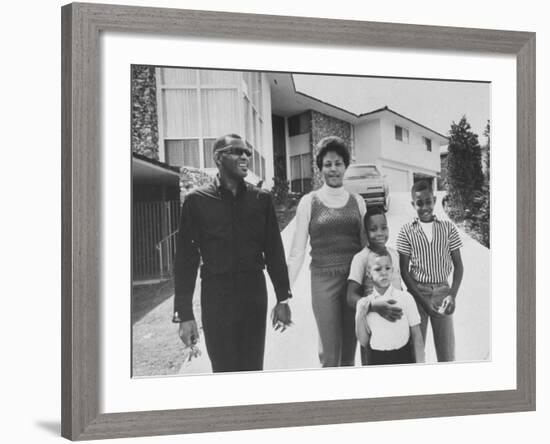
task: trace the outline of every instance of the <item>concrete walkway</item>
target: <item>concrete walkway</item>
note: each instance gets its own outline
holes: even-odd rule
[[[461,231],[464,246],[461,251],[464,265],[464,278],[457,299],[457,306],[455,314],[455,330],[457,346],[456,357],[458,361],[474,361],[490,359],[490,251]],[[290,303],[294,325],[282,333],[274,331],[270,326],[269,319],[266,337],[266,348],[264,370],[297,369],[307,369],[320,367],[318,356],[318,334],[311,307],[311,300],[309,266],[309,252],[301,272],[293,289],[293,298]],[[400,227],[415,216],[414,209],[410,206],[410,193],[392,193],[390,207],[387,215],[390,233],[388,246],[395,248],[395,243]],[[205,350],[202,356],[180,369],[180,373],[202,373],[212,371]],[[294,220],[285,229],[282,234],[285,249],[288,253],[294,230]],[[433,340],[430,333],[427,338],[426,351],[427,362],[436,362]],[[268,278],[269,312],[275,303],[275,296]],[[440,195],[435,211],[439,218],[447,218],[440,204]],[[361,363],[358,355],[355,363]]]

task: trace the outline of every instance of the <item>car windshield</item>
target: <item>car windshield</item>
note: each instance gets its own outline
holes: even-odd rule
[[[380,177],[380,174],[375,165],[366,165],[362,166],[350,166],[347,170],[345,175],[345,179],[360,179],[372,177]]]

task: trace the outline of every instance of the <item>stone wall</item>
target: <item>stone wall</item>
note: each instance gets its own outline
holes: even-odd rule
[[[329,136],[337,136],[343,139],[350,149],[350,153],[353,158],[353,145],[351,124],[333,117],[321,113],[316,111],[311,111],[311,144],[313,176],[313,189],[317,189],[323,184],[320,172],[317,167],[315,160],[317,153],[317,143],[323,138]]]
[[[131,96],[132,103],[131,126],[131,131],[132,151],[156,160],[159,160],[159,145],[158,122],[155,71],[154,67],[137,65],[132,67],[132,73]]]
[[[183,203],[187,194],[195,188],[205,185],[209,183],[213,180],[213,177],[201,170],[197,168],[189,167],[181,167],[180,172],[180,202]]]

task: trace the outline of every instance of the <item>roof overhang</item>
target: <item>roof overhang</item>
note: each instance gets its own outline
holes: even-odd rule
[[[383,117],[387,117],[399,122],[406,126],[414,126],[417,131],[436,141],[441,145],[445,145],[449,142],[447,137],[409,118],[398,113],[387,107],[381,108],[370,112],[357,115],[345,109],[341,108],[308,95],[297,90],[294,82],[292,73],[268,73],[267,77],[269,81],[271,90],[272,113],[284,117],[288,117],[296,115],[309,110],[313,110],[328,115],[355,125]]]
[[[356,119],[356,115],[348,111],[307,95],[296,90],[292,74],[288,73],[268,73],[267,76],[271,90],[271,97],[272,113],[282,117],[290,117],[306,111],[313,110],[339,119],[353,124]]]
[[[180,177],[179,168],[170,166],[166,164],[135,153],[133,153],[132,160],[132,176],[134,184],[139,184],[163,186],[179,186]]]

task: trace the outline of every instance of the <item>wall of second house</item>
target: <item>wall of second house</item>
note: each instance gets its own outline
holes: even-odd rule
[[[320,140],[328,136],[337,136],[343,139],[352,153],[354,152],[353,133],[351,124],[342,120],[326,115],[316,111],[311,111],[311,137],[310,141],[312,157],[313,171],[313,189],[319,188],[323,183],[320,172],[315,164],[315,160],[317,153],[317,145]]]
[[[366,122],[362,122],[356,125],[354,131],[355,157],[355,163],[378,163],[381,154],[381,136],[380,119]]]
[[[419,169],[419,170],[428,171],[435,177],[440,170],[440,148],[439,143],[432,139],[432,148],[430,153],[427,148],[422,136],[430,138],[430,133],[421,131],[416,125],[409,124],[400,120],[388,118],[381,118],[381,158],[386,160],[408,165],[414,170]],[[395,128],[396,124],[409,130],[409,138],[408,142],[396,140],[395,133]]]
[[[159,160],[159,138],[157,104],[157,90],[154,67],[137,65],[132,67],[131,92],[131,137],[132,151],[156,160]]]

